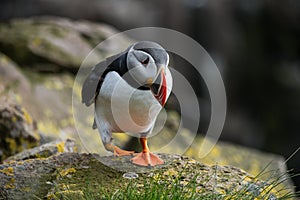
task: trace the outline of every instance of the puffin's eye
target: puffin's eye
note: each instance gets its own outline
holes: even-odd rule
[[[148,57],[143,61],[140,62],[144,65],[147,65],[149,62],[149,57]]]

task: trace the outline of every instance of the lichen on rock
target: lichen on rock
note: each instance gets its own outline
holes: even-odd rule
[[[38,145],[40,140],[40,136],[37,131],[36,127],[28,112],[17,103],[11,99],[3,96],[0,100],[0,135],[1,133],[0,141],[0,162],[6,158],[12,155],[22,151],[26,149],[34,147]]]
[[[67,140],[59,140],[50,142],[31,149],[27,149],[15,155],[11,156],[4,160],[4,162],[16,161],[20,161],[29,159],[40,158],[46,158],[59,153],[68,152],[76,152],[77,148],[75,144],[75,141],[70,139],[65,139]]]
[[[29,66],[42,71],[59,71],[61,68],[70,70],[79,68],[82,62],[85,58],[93,49],[97,45],[104,40],[117,32],[115,29],[107,25],[82,21],[74,21],[69,19],[56,17],[32,17],[34,18],[22,19],[14,19],[6,23],[0,23],[0,47],[4,53],[5,53],[18,63]],[[108,43],[106,49],[98,50],[97,48],[88,61],[88,66],[92,66],[104,58],[103,52],[106,54],[113,51],[115,47],[121,45],[125,47],[129,45],[130,41],[127,37],[122,37],[116,41]]]
[[[96,199],[102,198],[101,191],[111,195],[119,190],[124,190],[129,184],[134,183],[136,186],[135,190],[142,190],[146,183],[154,181],[165,185],[166,190],[174,184],[179,184],[180,187],[186,187],[187,194],[192,191],[202,193],[215,193],[221,195],[233,191],[247,188],[247,193],[256,192],[260,192],[267,186],[266,182],[262,181],[239,169],[231,166],[209,166],[198,162],[185,156],[166,154],[159,154],[165,161],[166,164],[150,168],[133,165],[130,161],[131,156],[124,156],[116,158],[112,156],[103,157],[93,154],[63,153],[43,159],[30,159],[23,162],[12,161],[6,164],[0,165],[0,170],[10,173],[0,173],[0,185],[8,185],[13,187],[7,187],[3,193],[6,199],[30,199],[34,197],[53,199],[61,199],[61,197],[75,198],[85,198],[87,191],[93,195]],[[139,175],[132,180],[122,177],[125,173],[107,166],[111,164],[115,169],[118,164],[119,169],[134,172]],[[189,187],[193,182],[194,189]],[[275,190],[272,195],[276,197]],[[10,172],[13,171],[13,177]],[[103,164],[104,160],[107,164]]]

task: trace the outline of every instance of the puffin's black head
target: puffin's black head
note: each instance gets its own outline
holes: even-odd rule
[[[169,61],[169,56],[165,49],[158,44],[154,42],[148,41],[142,41],[134,44],[128,49],[127,56],[127,61],[126,59],[128,71],[135,80],[139,85],[149,87],[154,95],[163,107],[166,101],[167,91],[166,79],[165,74]]]

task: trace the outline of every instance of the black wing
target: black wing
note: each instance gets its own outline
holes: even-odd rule
[[[92,70],[88,76],[84,81],[81,93],[82,97],[82,104],[83,102],[86,106],[90,106],[95,100],[96,95],[97,97],[97,88],[99,84],[101,88],[101,85],[103,81],[102,75],[106,69],[107,67],[107,62],[108,61],[104,60],[93,67]]]
[[[84,82],[83,85],[81,93],[82,97],[82,103],[83,103],[87,106],[89,106],[94,103],[102,84],[106,74],[110,71],[115,71],[119,73],[119,74],[123,74],[127,70],[126,61],[126,56],[127,56],[126,52],[123,52],[116,55],[110,57],[94,66],[92,70]]]

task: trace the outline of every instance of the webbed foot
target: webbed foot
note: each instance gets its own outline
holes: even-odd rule
[[[132,155],[136,152],[132,151],[129,151],[123,150],[120,148],[116,146],[109,143],[110,144],[105,144],[105,147],[107,151],[109,151],[113,152],[115,156],[125,156]]]
[[[123,150],[120,148],[116,146],[112,147],[114,148],[114,155],[117,156],[123,156],[132,155],[136,152],[132,151],[129,151]]]
[[[133,164],[144,166],[152,166],[165,164],[163,163],[165,162],[156,155],[150,152],[142,152],[140,153],[139,153],[133,158],[131,160]]]

